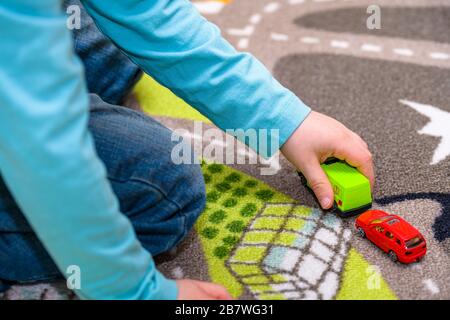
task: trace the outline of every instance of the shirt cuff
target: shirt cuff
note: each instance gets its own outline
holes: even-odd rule
[[[306,105],[296,96],[292,94],[291,98],[284,104],[277,106],[278,111],[278,115],[277,119],[274,123],[268,130],[266,146],[259,144],[255,149],[258,154],[267,159],[273,156],[284,144],[295,131],[303,122],[310,113],[312,109]]]
[[[163,276],[160,272],[156,272],[156,280],[158,284],[159,282],[159,289],[157,293],[154,298],[154,300],[176,300],[178,296],[178,288],[175,280],[168,279]]]

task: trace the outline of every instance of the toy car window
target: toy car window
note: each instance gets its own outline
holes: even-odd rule
[[[399,221],[399,220],[394,218],[394,219],[388,221],[387,223],[388,225],[392,225],[398,223]]]
[[[388,231],[387,230],[385,234],[386,236],[386,237],[390,238],[388,239],[393,239],[393,237],[394,237],[392,233]]]
[[[409,248],[413,248],[417,246],[423,242],[423,240],[419,237],[415,237],[407,241],[406,242],[406,247]]]
[[[379,218],[372,221],[371,224],[377,224],[382,222],[386,220],[387,219],[389,219],[389,217],[381,217],[383,218]]]
[[[381,233],[383,233],[384,232],[384,228],[380,226],[377,226],[376,225],[375,230]]]

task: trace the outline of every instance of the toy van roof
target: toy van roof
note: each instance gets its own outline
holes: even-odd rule
[[[343,162],[335,162],[328,164],[323,164],[322,167],[326,173],[330,180],[342,187],[348,189],[359,186],[364,185],[369,185],[369,180],[355,168],[352,167]]]

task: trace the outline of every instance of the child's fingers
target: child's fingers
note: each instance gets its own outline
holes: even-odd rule
[[[232,300],[233,298],[223,286],[212,283],[204,282],[202,285],[203,289],[210,295],[215,299],[222,300]]]
[[[302,168],[302,172],[309,184],[314,193],[318,199],[323,209],[328,209],[332,206],[334,199],[333,191],[330,183],[326,175],[321,167],[317,159],[313,159],[315,160],[308,161],[306,165]]]
[[[357,141],[360,143],[362,147],[367,149],[369,148],[367,143],[357,134],[353,132],[352,132]]]
[[[355,146],[350,143],[345,145],[345,147],[336,154],[336,157],[340,159],[345,161],[352,166],[356,167],[362,174],[368,178],[373,189],[375,177],[374,172],[372,155],[368,149],[360,146]]]
[[[219,289],[216,292],[216,298],[219,300],[233,300],[233,297],[229,294],[227,290],[223,288]]]

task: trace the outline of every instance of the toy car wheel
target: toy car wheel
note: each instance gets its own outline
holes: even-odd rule
[[[358,235],[362,238],[365,238],[366,236],[365,231],[360,227],[358,227],[357,230]]]
[[[388,253],[389,258],[394,262],[397,262],[398,261],[398,257],[395,252],[391,251]]]
[[[333,205],[330,210],[333,212],[337,213],[341,212],[340,211],[337,205],[336,206],[336,202],[333,202]]]

